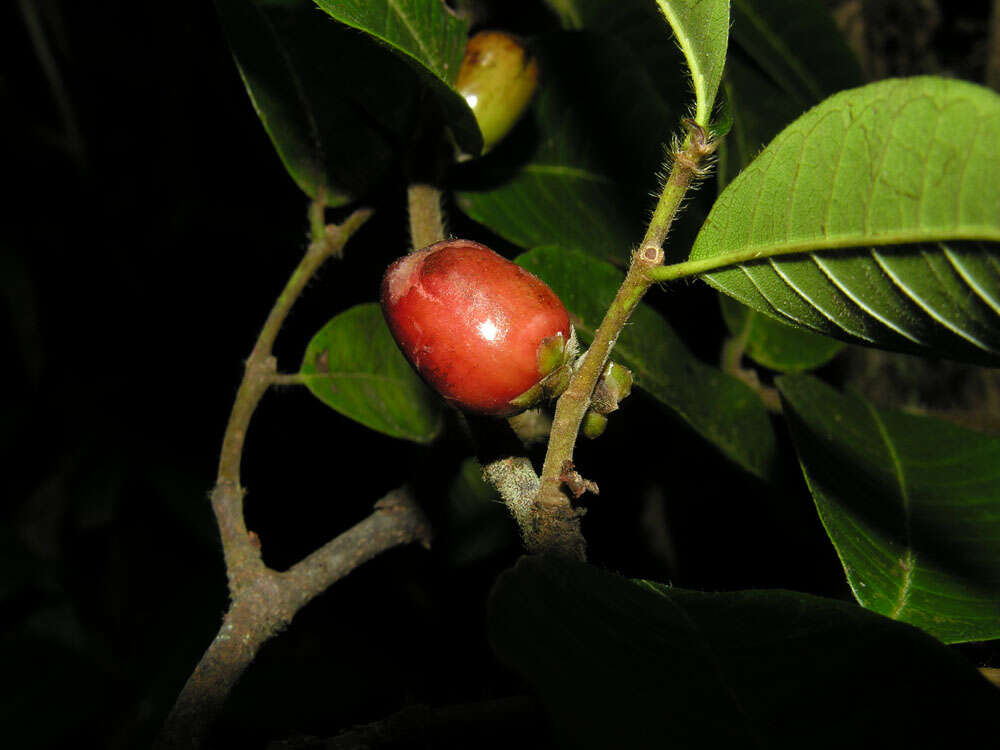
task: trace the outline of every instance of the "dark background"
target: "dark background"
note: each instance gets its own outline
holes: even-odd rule
[[[0,226],[0,348],[6,385],[0,398],[0,742],[11,747],[44,747],[87,740],[112,748],[146,745],[218,625],[228,600],[221,554],[207,497],[229,408],[256,331],[306,245],[306,203],[274,154],[237,75],[210,2],[157,3],[20,0],[0,7],[0,135],[6,189]],[[261,535],[266,562],[281,570],[369,513],[373,501],[415,474],[419,498],[439,527],[435,550],[398,549],[362,568],[305,609],[287,632],[267,645],[226,708],[217,737],[252,748],[296,732],[326,736],[419,702],[438,706],[515,694],[523,689],[494,659],[483,634],[484,604],[491,580],[519,554],[513,540],[470,565],[454,562],[457,540],[445,497],[468,446],[455,428],[432,450],[365,431],[293,386],[268,393],[252,425],[244,461],[248,525]],[[846,598],[848,589],[793,462],[772,487],[745,476],[639,394],[631,398],[600,441],[580,447],[578,463],[602,486],[584,525],[594,563],[626,573],[706,590],[781,587]],[[929,71],[982,80],[988,2],[925,2],[835,2],[872,77]],[[297,305],[275,348],[282,371],[293,372],[311,335],[329,318],[352,304],[374,300],[382,269],[407,247],[403,185],[388,183],[369,199],[379,213],[348,246],[346,259],[326,266]],[[698,355],[713,362],[724,331],[712,292],[700,285],[682,285],[651,300],[675,324]],[[452,211],[452,232],[516,252]],[[522,17],[493,19],[530,33],[552,22],[544,12],[532,10]],[[650,467],[629,478],[619,469],[626,462]],[[868,22],[859,31],[849,23],[854,9]]]

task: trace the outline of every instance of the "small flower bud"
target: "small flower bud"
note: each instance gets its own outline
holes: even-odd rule
[[[602,414],[608,414],[618,409],[619,403],[630,394],[633,381],[633,376],[629,369],[612,361],[609,361],[594,391],[592,399],[592,408]]]
[[[605,430],[608,422],[607,417],[597,412],[592,409],[588,409],[584,417],[582,425],[582,432],[584,436],[589,439],[594,439],[600,436]]]

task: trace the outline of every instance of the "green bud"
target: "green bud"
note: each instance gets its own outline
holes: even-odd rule
[[[488,151],[509,132],[527,109],[537,87],[539,74],[538,65],[516,37],[500,31],[481,31],[470,38],[455,86],[457,90],[465,99],[474,113],[483,137],[483,154]]]
[[[573,365],[578,349],[575,330],[571,325],[569,341],[565,340],[562,332],[543,339],[538,346],[537,353],[538,372],[541,378],[537,384],[508,403],[519,409],[526,409],[534,406],[544,399],[555,399],[566,390],[573,373]]]
[[[632,371],[617,363],[609,361],[594,391],[592,399],[592,408],[602,414],[607,414],[617,410],[620,402],[630,394],[633,381]]]
[[[584,417],[582,425],[582,432],[584,436],[589,439],[594,439],[600,436],[604,432],[608,422],[607,417],[592,410],[589,408]]]

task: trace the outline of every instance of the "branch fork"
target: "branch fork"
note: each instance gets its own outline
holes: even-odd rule
[[[323,200],[318,200],[309,208],[312,242],[275,303],[248,358],[224,436],[216,484],[210,498],[220,532],[229,584],[231,603],[219,631],[184,686],[155,743],[156,748],[192,748],[201,746],[229,693],[266,641],[289,625],[296,613],[307,603],[364,562],[386,550],[415,541],[428,547],[431,531],[425,516],[404,488],[378,501],[372,514],[284,572],[273,571],[262,562],[260,537],[246,528],[243,510],[244,491],[240,482],[240,466],[247,429],[257,405],[270,386],[281,380],[271,347],[291,307],[313,274],[328,257],[340,255],[348,239],[372,214],[367,208],[353,212],[341,225],[325,225]]]

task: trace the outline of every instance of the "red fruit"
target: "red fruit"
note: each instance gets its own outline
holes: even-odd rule
[[[538,278],[477,242],[450,239],[413,252],[390,265],[381,284],[381,304],[389,327],[399,347],[420,375],[446,398],[464,410],[504,417],[522,411],[539,392],[520,399],[563,364],[571,329],[568,313],[556,294]]]

